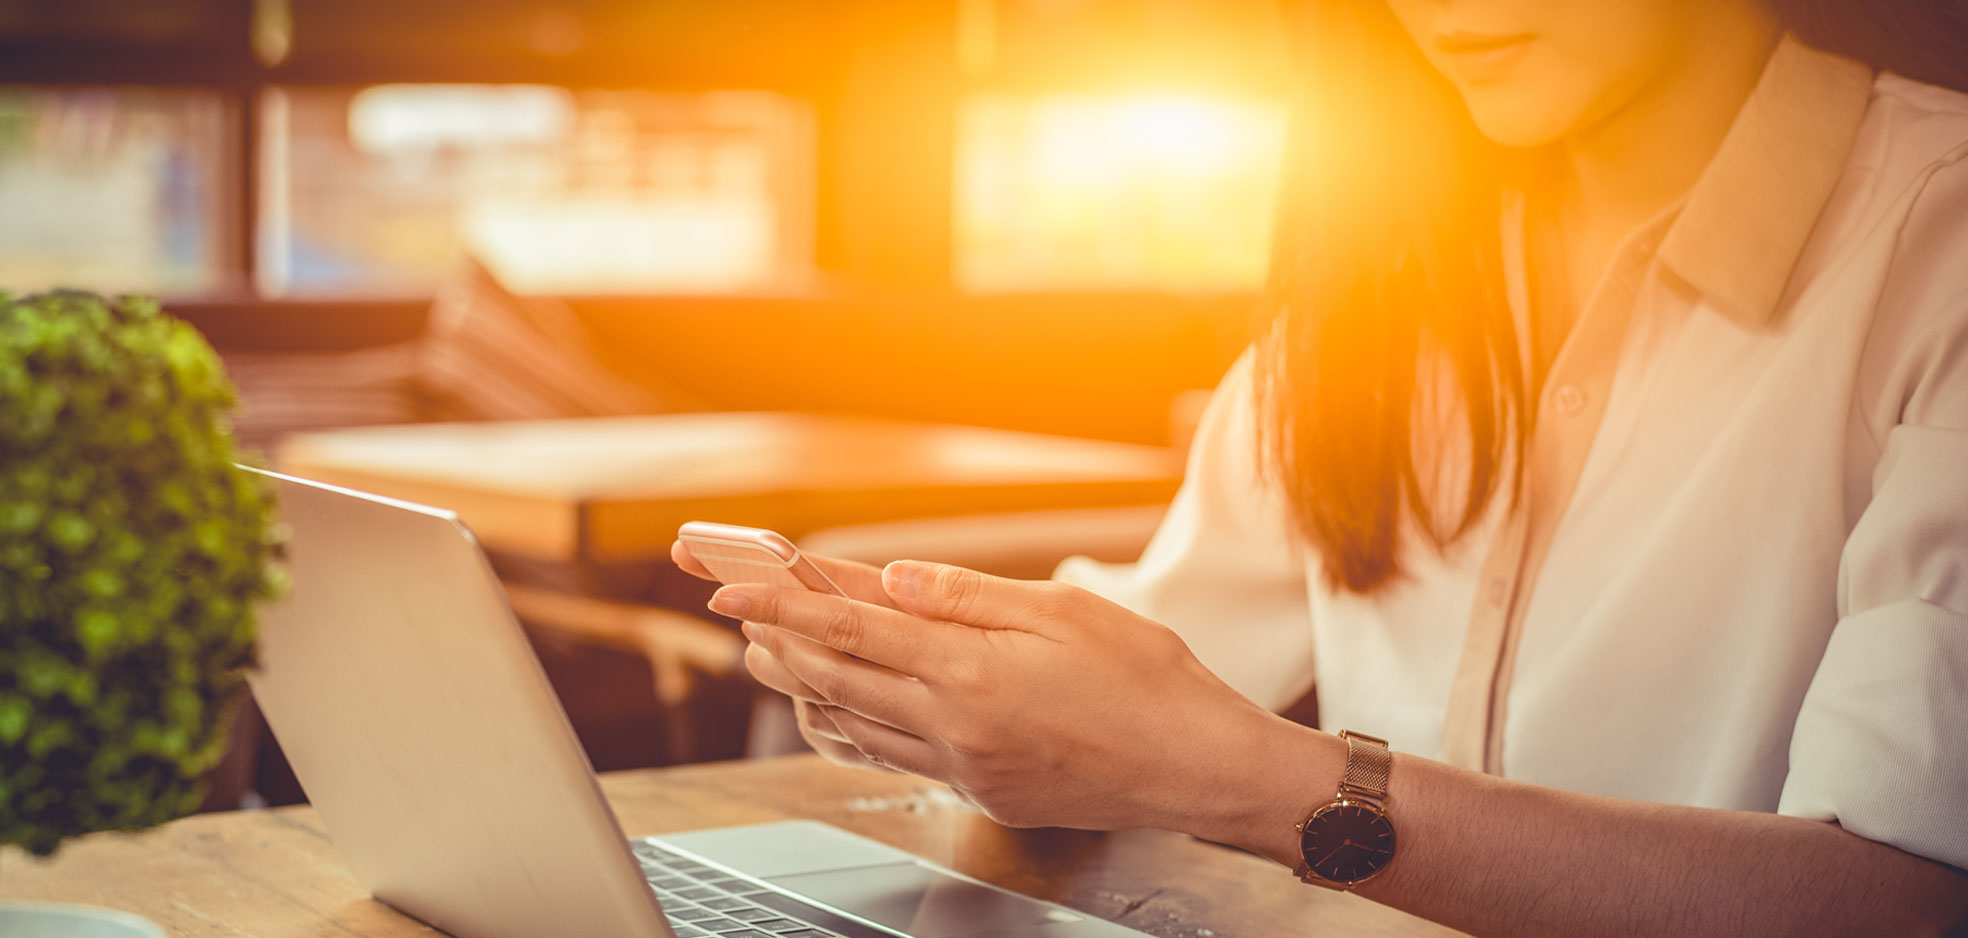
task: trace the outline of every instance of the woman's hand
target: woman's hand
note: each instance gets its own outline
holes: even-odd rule
[[[801,736],[815,751],[835,764],[853,767],[876,767],[840,733],[827,712],[832,709],[811,690],[775,662],[768,660],[754,646],[747,649],[746,661],[748,668],[761,682],[793,699],[796,721]],[[889,600],[881,585],[881,570],[867,564],[811,555],[806,556],[849,596],[861,601],[887,605]],[[716,578],[679,541],[673,542],[671,557],[679,568],[698,578],[716,582]]]
[[[745,661],[747,668],[760,683],[791,698],[800,735],[818,753],[834,764],[850,767],[887,769],[887,767],[871,760],[851,742],[838,726],[836,716],[840,711],[755,642],[747,647]]]
[[[1063,584],[1006,580],[947,566],[898,561],[884,571],[883,586],[895,609],[811,593],[755,585],[727,586],[711,602],[712,609],[743,619],[755,646],[747,660],[768,684],[792,678],[838,709],[829,714],[840,736],[877,763],[943,781],[1002,824],[1103,829],[1152,825],[1222,838],[1245,820],[1223,795],[1238,771],[1264,760],[1284,721],[1236,693],[1204,667],[1173,632],[1094,595]]]

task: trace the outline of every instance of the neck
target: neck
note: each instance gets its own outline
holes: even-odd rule
[[[1719,3],[1716,23],[1689,39],[1681,55],[1620,109],[1565,139],[1562,147],[1570,167],[1569,210],[1624,231],[1634,227],[1675,201],[1690,188],[1712,158],[1758,80],[1780,34],[1777,25],[1753,3]]]

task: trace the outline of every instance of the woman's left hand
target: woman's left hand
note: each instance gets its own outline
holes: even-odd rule
[[[942,781],[1002,824],[1102,829],[1154,825],[1227,840],[1244,820],[1228,792],[1252,766],[1278,758],[1279,731],[1299,730],[1235,692],[1201,664],[1175,632],[1083,590],[1054,582],[1005,580],[957,567],[900,561],[887,567],[882,583],[900,611],[811,592],[754,585],[726,586],[710,603],[717,612],[746,620],[746,633],[775,667],[753,669],[768,683],[792,676],[832,705],[835,725],[871,761]]]

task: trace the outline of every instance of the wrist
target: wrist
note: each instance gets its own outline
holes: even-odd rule
[[[1267,711],[1263,711],[1239,734],[1232,752],[1204,767],[1206,771],[1197,813],[1179,828],[1195,836],[1244,849],[1290,867],[1299,861],[1299,835],[1295,828],[1317,805],[1330,798],[1330,790],[1344,771],[1347,747],[1338,737],[1292,722]]]

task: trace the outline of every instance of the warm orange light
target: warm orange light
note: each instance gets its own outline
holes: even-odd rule
[[[1270,215],[1285,124],[1283,106],[1272,102],[1184,95],[1143,95],[1118,97],[982,98],[966,106],[958,172],[959,280],[975,289],[1156,288],[1187,290],[1249,289],[1261,281],[1267,257]]]
[[[1203,98],[1143,98],[1125,103],[1115,109],[1114,122],[1119,132],[1116,141],[1139,151],[1142,155],[1173,172],[1203,175],[1235,170],[1238,159],[1261,153],[1274,142],[1263,118],[1252,119],[1236,102],[1213,102]]]

